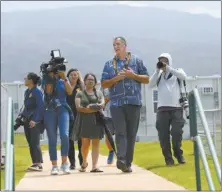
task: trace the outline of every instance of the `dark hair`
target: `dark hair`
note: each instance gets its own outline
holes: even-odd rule
[[[88,77],[89,76],[93,76],[94,77],[95,85],[97,84],[97,79],[95,75],[96,74],[91,73],[87,73],[84,78],[84,83]],[[96,91],[95,86],[94,86],[93,90],[95,94],[95,95],[97,98],[98,100],[98,96]]]
[[[78,72],[78,69],[74,68],[71,68],[67,73],[67,78],[69,78],[69,76],[73,71]],[[79,87],[81,84],[80,79],[78,77],[77,84]]]
[[[41,78],[36,74],[32,72],[30,72],[29,74],[28,72],[27,78],[30,80],[32,80],[34,85],[37,86],[38,85],[39,86],[41,82]]]

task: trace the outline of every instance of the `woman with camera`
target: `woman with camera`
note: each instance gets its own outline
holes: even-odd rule
[[[40,78],[37,74],[33,73],[29,73],[25,79],[25,86],[29,88],[25,91],[24,100],[24,109],[21,115],[23,118],[23,122],[25,134],[29,147],[32,160],[32,165],[26,170],[29,171],[42,171],[43,168],[41,164],[43,163],[42,154],[42,152],[40,146],[40,137],[41,129],[39,125],[40,125],[42,120],[43,120],[43,95],[41,91],[37,87],[37,86],[40,82]]]
[[[77,115],[77,112],[75,104],[75,97],[78,91],[83,91],[84,87],[84,83],[82,77],[80,73],[77,69],[70,69],[67,74],[70,84],[72,88],[72,94],[67,96],[67,101],[72,110],[74,117],[78,116]],[[70,169],[73,170],[75,169],[75,154],[74,141],[71,139],[69,139],[69,153]],[[82,161],[81,146],[81,139],[79,139],[78,142],[78,148],[79,152],[78,156],[79,160],[79,164],[82,165]],[[70,137],[73,130],[73,125],[74,124],[70,123],[69,129],[69,133]]]
[[[74,130],[74,140],[81,138],[82,142],[81,153],[82,151],[83,162],[81,166],[80,172],[85,172],[88,165],[87,160],[88,153],[89,151],[90,143],[92,140],[92,170],[89,172],[103,172],[97,166],[98,159],[99,155],[99,149],[100,139],[102,139],[104,134],[103,129],[103,124],[99,120],[99,113],[104,106],[104,99],[103,95],[101,91],[94,89],[97,83],[97,79],[93,73],[87,73],[84,79],[85,86],[85,90],[77,93],[75,101],[76,106],[78,113],[75,121]]]
[[[69,123],[71,115],[70,114],[71,110],[67,103],[66,99],[67,95],[72,95],[72,89],[67,79],[66,80],[65,72],[57,70],[53,72],[49,72],[45,75],[42,83],[42,87],[44,91],[45,107],[44,118],[44,122],[48,137],[49,152],[50,158],[52,164],[51,175],[58,175],[59,171],[57,164],[57,126],[59,130],[61,142],[61,158],[62,160],[61,169],[65,175],[70,173],[69,165],[67,159],[68,159],[69,143]]]

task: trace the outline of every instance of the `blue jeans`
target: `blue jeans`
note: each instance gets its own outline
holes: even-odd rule
[[[62,106],[60,106],[53,110],[48,109],[50,110],[45,111],[44,116],[44,120],[46,131],[47,131],[48,139],[49,150],[50,160],[57,160],[57,129],[59,126],[59,130],[61,142],[61,156],[68,156],[69,146],[69,114],[66,108]]]

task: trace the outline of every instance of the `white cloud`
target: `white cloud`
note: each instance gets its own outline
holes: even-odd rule
[[[161,8],[169,10],[173,10],[191,13],[196,14],[208,14],[214,17],[221,18],[221,2],[219,1],[174,1],[117,1],[117,4],[124,5],[132,6],[137,7],[145,7],[149,6],[152,7]]]
[[[196,7],[192,8],[188,10],[187,11],[187,12],[197,14],[204,14],[202,13],[208,14],[212,16],[217,18],[221,18],[221,10],[215,9],[209,9],[208,7],[208,9],[204,7]]]
[[[101,4],[110,5],[116,4],[119,5],[126,5],[136,7],[143,7],[147,6],[166,9],[169,10],[173,10],[198,14],[203,13],[211,15],[211,16],[221,18],[221,1],[1,1],[1,11],[5,11],[26,10],[49,9],[53,8],[66,7],[76,6],[99,5],[103,5]]]
[[[142,1],[117,1],[117,4],[122,5],[126,5],[134,7],[145,7],[149,6],[148,2]]]

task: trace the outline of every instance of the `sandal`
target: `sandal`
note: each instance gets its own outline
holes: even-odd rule
[[[94,173],[99,173],[104,172],[98,168],[92,170],[89,172]]]
[[[86,166],[81,165],[81,168],[78,170],[81,172],[85,172],[87,167],[88,167],[88,163],[87,162]]]

